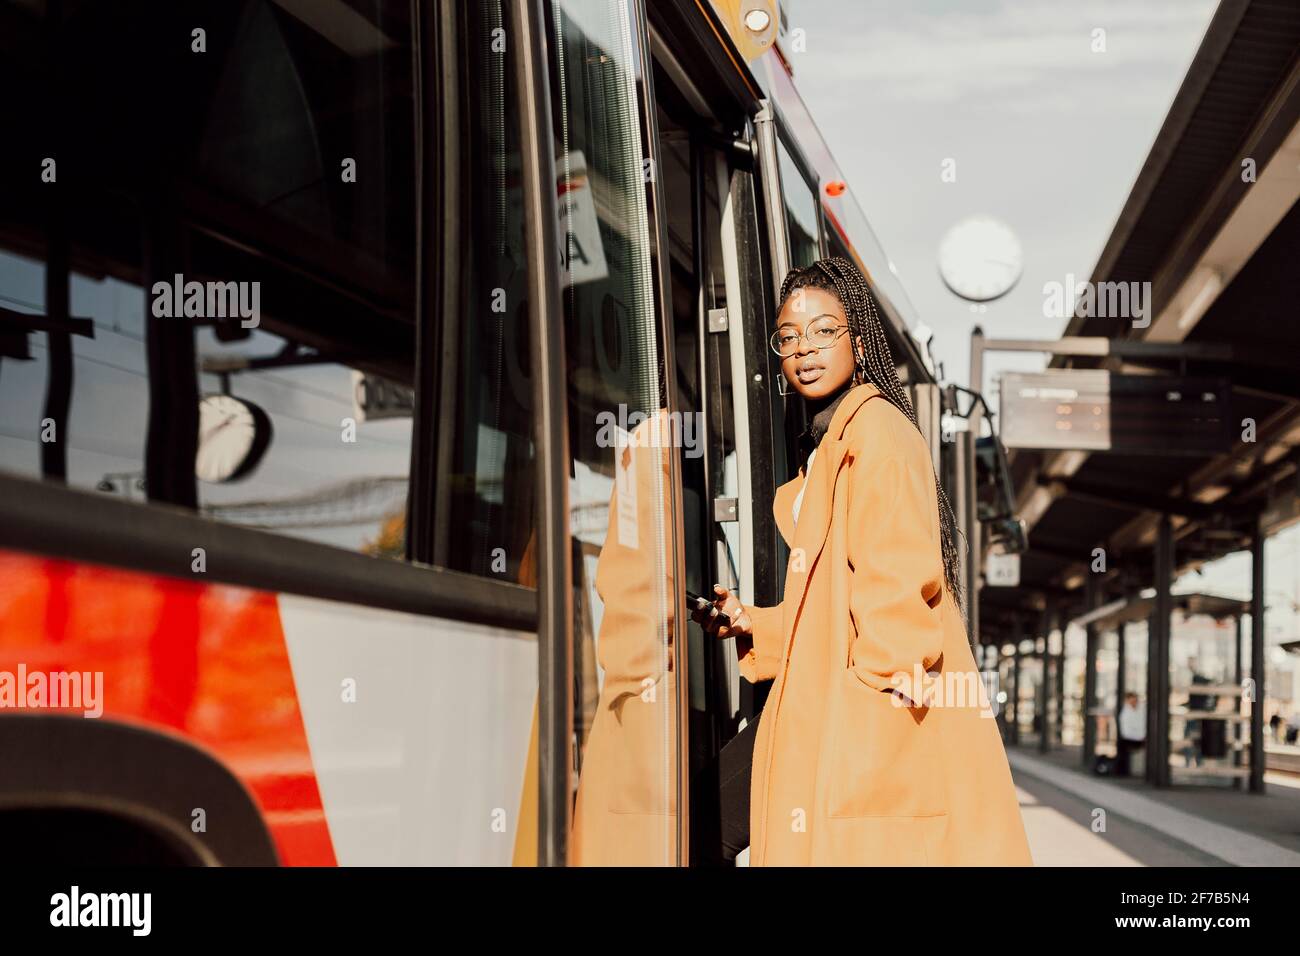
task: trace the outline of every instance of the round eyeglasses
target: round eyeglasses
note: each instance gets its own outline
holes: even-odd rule
[[[848,331],[848,327],[830,321],[810,327],[805,333],[800,333],[790,328],[782,328],[775,331],[769,339],[770,348],[781,358],[789,358],[798,352],[800,339],[806,339],[809,345],[817,351],[832,347],[840,336]]]

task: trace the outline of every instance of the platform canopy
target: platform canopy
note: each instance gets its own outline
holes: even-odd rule
[[[1221,3],[1090,279],[1094,282],[1151,282],[1151,307],[1145,328],[1121,318],[1075,314],[1062,335],[1136,343],[1187,345],[1177,356],[1059,356],[1050,367],[1228,379],[1233,439],[1222,452],[1172,455],[1154,446],[1145,455],[1079,450],[1015,450],[1009,455],[1019,514],[1027,524],[1029,550],[1022,558],[1018,587],[983,587],[980,602],[980,641],[1003,642],[1050,604],[1071,618],[1086,610],[1084,590],[1099,547],[1106,551],[1095,602],[1138,593],[1154,583],[1156,529],[1163,513],[1173,519],[1174,576],[1248,545],[1258,523],[1268,535],[1300,518],[1300,318],[1297,294],[1300,252],[1300,4],[1293,0],[1225,0]]]
[[[1078,614],[1069,623],[1082,627],[1090,624],[1102,631],[1111,630],[1121,625],[1148,620],[1157,608],[1156,594],[1152,591],[1129,597],[1123,597]],[[1171,599],[1172,609],[1187,616],[1203,615],[1219,620],[1234,618],[1250,613],[1250,602],[1202,593],[1172,595]]]

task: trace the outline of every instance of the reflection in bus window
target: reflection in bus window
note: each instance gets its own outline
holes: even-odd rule
[[[385,0],[350,9],[345,32],[329,5],[240,2],[200,4],[206,36],[203,56],[191,51],[192,10],[159,2],[68,5],[58,37],[65,82],[46,87],[41,43],[21,44],[1,68],[8,88],[32,91],[9,99],[18,127],[55,137],[59,146],[58,191],[9,191],[0,210],[0,301],[13,347],[0,350],[0,468],[117,496],[195,508],[215,518],[387,557],[404,558],[414,379],[415,236],[414,115],[409,3]],[[47,330],[64,309],[45,292],[67,275],[70,315],[90,320],[94,335]],[[38,5],[0,3],[19,29],[43,36]],[[67,411],[49,412],[48,392],[68,395]],[[65,475],[41,447],[55,435]],[[37,157],[12,150],[11,162],[40,165]],[[24,150],[47,149],[35,134]]]
[[[139,287],[108,278],[97,281],[75,274],[70,283],[70,310],[73,315],[93,319],[93,336],[73,336],[73,383],[71,415],[57,422],[47,412],[47,390],[51,365],[48,333],[23,331],[20,356],[12,350],[0,353],[0,468],[29,477],[42,476],[44,441],[63,442],[66,455],[66,480],[71,486],[110,492],[143,501],[144,438],[149,409],[144,348],[144,297]],[[0,306],[18,313],[43,317],[46,279],[44,262],[0,251]],[[7,327],[18,323],[13,316],[1,320]]]
[[[791,267],[808,265],[820,258],[818,226],[818,210],[817,197],[783,143],[778,136],[777,145]]]
[[[224,344],[207,328],[196,335],[201,363],[200,389],[205,396],[227,395],[265,410],[273,431],[266,451],[253,472],[244,480],[218,481],[218,473],[202,473],[206,456],[220,456],[223,432],[241,427],[237,407],[227,412],[218,404],[210,422],[201,413],[198,463],[200,467],[199,499],[201,511],[221,520],[263,528],[386,557],[404,558],[405,508],[411,437],[410,385],[357,370],[335,362],[277,366],[232,375],[215,370],[279,354],[293,342],[258,330],[246,342]]]
[[[579,612],[574,647],[579,774],[570,862],[585,864],[670,864],[675,862],[675,681],[669,665],[675,591],[671,575],[672,509],[660,411],[665,406],[661,340],[656,318],[653,218],[649,207],[638,86],[642,80],[634,3],[603,0],[555,0],[550,9],[555,149],[564,255],[563,297],[569,394],[569,431],[574,479],[570,494],[572,531],[582,558],[574,562]]]
[[[440,566],[529,585],[536,584],[536,570],[530,545],[534,523],[532,408],[527,341],[527,258],[524,244],[518,107],[511,89],[512,45],[499,52],[494,40],[506,26],[505,5],[499,0],[464,5],[462,49],[475,52],[457,58],[460,69],[444,107],[459,110],[460,164],[449,155],[447,204],[458,205],[455,229],[447,244],[460,265],[449,274],[453,306],[439,311],[442,359],[437,375],[444,406],[437,428],[433,561]]]

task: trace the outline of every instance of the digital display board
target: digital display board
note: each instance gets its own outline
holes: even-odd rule
[[[1230,411],[1230,386],[1226,379],[1125,374],[1093,369],[1054,369],[1035,373],[1008,372],[1002,376],[999,420],[1001,440],[1007,448],[1104,451],[1126,454],[1212,455],[1226,450],[1234,436],[1234,425]]]

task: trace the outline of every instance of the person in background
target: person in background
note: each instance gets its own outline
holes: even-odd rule
[[[1139,704],[1139,696],[1134,692],[1128,692],[1118,717],[1117,756],[1116,775],[1127,777],[1130,773],[1130,756],[1132,752],[1143,747],[1146,733],[1146,712]]]
[[[1211,726],[1214,722],[1199,718],[1189,718],[1186,722],[1186,735],[1188,742],[1183,750],[1187,767],[1201,766],[1206,755],[1207,738],[1211,743],[1219,739],[1218,728]],[[1198,658],[1193,657],[1188,660],[1192,687],[1188,699],[1187,707],[1189,712],[1200,712],[1213,711],[1217,708],[1218,696],[1211,694],[1195,693],[1196,685],[1207,685],[1213,683],[1210,678],[1201,672]],[[1217,746],[1209,749],[1217,751]]]

